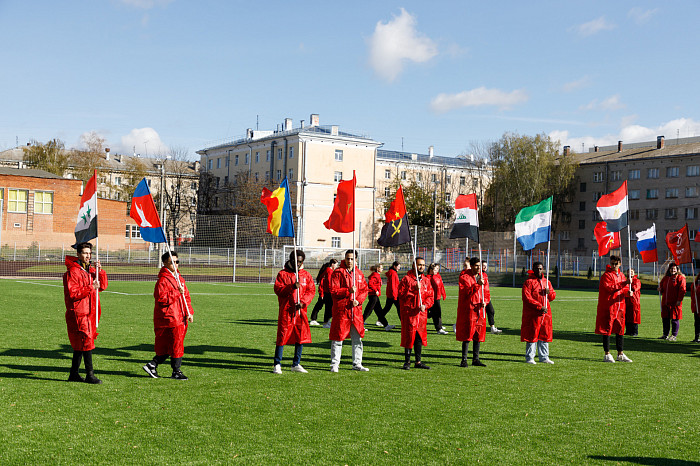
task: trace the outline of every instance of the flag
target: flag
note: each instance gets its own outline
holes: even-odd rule
[[[286,176],[278,189],[271,191],[267,188],[263,188],[260,200],[266,206],[268,213],[267,232],[279,237],[295,237],[289,188]]]
[[[403,194],[402,187],[399,185],[395,198],[385,215],[385,223],[381,231],[380,236],[376,242],[383,247],[388,247],[395,246],[409,242],[411,240],[409,223],[406,214],[405,200]]]
[[[598,222],[594,230],[594,234],[598,245],[598,252],[601,257],[608,254],[611,249],[620,248],[621,244],[619,232],[608,232],[605,222]]]
[[[666,243],[673,256],[675,263],[679,265],[692,262],[692,255],[690,246],[688,226],[686,225],[678,231],[670,232],[666,235]]]
[[[356,183],[355,173],[353,171],[353,176],[352,180],[340,181],[337,188],[337,194],[331,214],[328,220],[324,224],[325,227],[340,233],[345,233],[354,231],[355,219],[355,202],[354,195]]]
[[[480,242],[479,237],[478,207],[476,194],[471,194],[467,195],[458,195],[455,201],[455,220],[450,235],[450,239],[458,238],[462,238],[466,237],[478,243]]]
[[[81,202],[76,225],[74,233],[76,240],[74,247],[81,243],[90,241],[98,236],[97,217],[97,204],[96,181],[96,170],[93,175],[86,184],[81,198]]]
[[[141,238],[152,243],[165,243],[167,242],[155,204],[146,179],[145,178],[140,181],[135,190],[131,200],[130,217],[135,220],[140,229]]]
[[[628,225],[628,204],[627,181],[624,181],[621,187],[609,194],[602,196],[597,202],[596,207],[601,217],[607,224],[607,230],[610,232],[618,232]]]
[[[515,225],[515,232],[517,240],[526,251],[534,248],[539,243],[550,241],[552,209],[552,196],[536,205],[522,209],[516,216]]]
[[[637,248],[642,258],[643,263],[656,262],[658,261],[658,257],[656,239],[655,223],[649,229],[636,233]]]

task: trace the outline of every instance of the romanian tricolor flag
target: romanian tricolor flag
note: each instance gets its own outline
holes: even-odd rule
[[[267,232],[279,237],[295,237],[289,189],[287,177],[285,178],[278,189],[271,191],[267,188],[263,188],[260,200],[266,206],[268,213]]]

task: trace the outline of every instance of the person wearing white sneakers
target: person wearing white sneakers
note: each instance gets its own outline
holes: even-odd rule
[[[679,321],[683,318],[682,309],[682,302],[686,292],[686,278],[680,271],[678,265],[673,261],[668,267],[666,274],[659,284],[658,289],[662,296],[662,313],[661,311],[663,330],[663,335],[658,339],[665,339],[671,341],[676,341],[679,330]]]
[[[523,304],[521,328],[521,341],[526,343],[526,364],[536,364],[535,359],[536,351],[539,352],[540,363],[553,364],[549,356],[549,344],[552,340],[553,332],[553,323],[550,303],[556,298],[556,294],[552,287],[551,282],[545,278],[543,272],[544,268],[542,262],[534,262],[522,287],[522,298]]]
[[[427,345],[427,310],[434,305],[433,289],[429,278],[424,275],[425,267],[425,259],[417,256],[414,260],[415,266],[402,279],[398,288],[398,296],[400,301],[401,319],[401,345],[404,349],[405,359],[403,369],[409,370],[412,351],[416,352],[414,368],[425,369],[431,368],[422,362],[422,347]]]
[[[279,272],[275,280],[274,291],[278,298],[279,308],[273,373],[281,375],[281,364],[284,346],[294,344],[295,350],[291,368],[292,372],[308,373],[300,364],[303,344],[312,343],[307,315],[307,307],[312,301],[315,294],[315,287],[312,275],[303,268],[305,253],[300,250],[290,252],[289,260],[285,264],[284,269]]]
[[[446,294],[443,281],[440,272],[440,263],[432,263],[428,268],[427,275],[430,279],[434,296],[434,304],[428,311],[428,317],[433,319],[432,320],[437,333],[444,335],[449,333],[444,328],[442,323],[441,299],[446,300]]]
[[[625,327],[625,316],[626,306],[625,299],[631,295],[629,284],[630,280],[620,271],[621,257],[611,254],[609,263],[599,282],[599,292],[597,309],[595,333],[603,336],[604,362],[614,363],[615,359],[610,353],[610,337],[614,332],[616,336],[617,361],[624,362],[633,362],[623,353],[623,347]]]
[[[484,288],[484,294],[485,310],[490,328],[491,334],[501,334],[502,330],[498,329],[495,325],[495,311],[493,305],[491,301],[490,290],[487,271],[488,265],[487,261],[482,260],[481,265],[482,279],[484,283],[483,290]]]
[[[331,342],[331,372],[338,372],[341,357],[343,342],[347,337],[351,336],[352,348],[353,370],[362,371],[369,371],[362,365],[363,349],[362,339],[365,333],[363,315],[362,304],[368,296],[368,287],[363,274],[355,265],[356,251],[348,250],[345,254],[345,258],[331,276],[330,287],[333,303],[333,313],[329,335]]]

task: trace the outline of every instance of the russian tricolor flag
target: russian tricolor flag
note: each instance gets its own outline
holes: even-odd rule
[[[653,224],[649,229],[636,233],[637,243],[637,248],[642,258],[643,263],[656,262],[658,261],[658,257],[656,241],[655,224]]]
[[[600,198],[596,205],[598,211],[602,219],[606,222],[608,232],[618,232],[628,226],[628,204],[627,181],[624,181],[621,187],[615,191]]]
[[[165,235],[149,188],[145,178],[137,185],[132,198],[130,213],[130,217],[136,221],[140,228],[141,237],[146,241],[153,243],[166,243]]]

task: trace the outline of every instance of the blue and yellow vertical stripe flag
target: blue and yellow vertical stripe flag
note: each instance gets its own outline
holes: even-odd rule
[[[267,188],[263,188],[260,200],[266,206],[268,213],[267,232],[279,237],[295,237],[288,180],[285,178],[278,189],[271,191]]]

